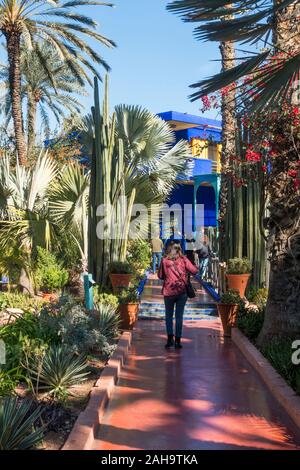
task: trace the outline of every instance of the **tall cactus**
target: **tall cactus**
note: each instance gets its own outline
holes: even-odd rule
[[[93,276],[94,280],[102,287],[107,286],[109,266],[112,261],[125,259],[132,208],[135,198],[135,189],[127,200],[125,190],[125,183],[126,171],[124,157],[123,142],[115,139],[115,114],[110,119],[108,96],[108,80],[106,76],[104,98],[101,114],[99,95],[98,80],[94,78],[94,106],[92,110],[95,128],[91,166],[90,202],[89,223],[89,271]],[[97,226],[105,220],[105,236],[97,237]]]
[[[233,168],[235,174],[239,177],[243,177],[247,183],[245,187],[235,187],[231,181],[228,185],[228,205],[225,223],[225,244],[224,260],[226,261],[233,257],[246,257],[253,263],[253,270],[252,285],[258,288],[264,285],[266,281],[266,272],[267,266],[265,241],[260,231],[260,197],[261,189],[260,182],[253,179],[246,169]],[[236,144],[239,155],[243,155],[243,142],[249,138],[239,122],[240,127]]]

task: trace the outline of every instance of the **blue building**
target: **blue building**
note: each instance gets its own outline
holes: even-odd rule
[[[217,235],[218,227],[219,193],[220,183],[222,125],[220,121],[187,114],[170,111],[157,114],[158,116],[167,122],[175,133],[177,142],[182,139],[186,140],[190,143],[192,152],[192,157],[186,173],[178,176],[177,187],[173,192],[168,202],[169,205],[178,204],[182,205],[187,204],[204,204],[204,230],[210,235],[214,234]]]

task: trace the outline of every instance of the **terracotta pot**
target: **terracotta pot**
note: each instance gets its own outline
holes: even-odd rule
[[[224,336],[229,337],[231,336],[231,329],[236,326],[237,315],[239,307],[237,304],[217,304],[218,313],[222,323],[223,328]]]
[[[130,284],[133,274],[122,274],[110,273],[109,275],[113,290],[115,294],[119,293],[120,288],[125,287],[123,288],[128,288]]]
[[[226,274],[228,289],[237,291],[242,299],[243,298],[244,298],[248,282],[251,276],[251,274]]]
[[[126,330],[132,330],[135,323],[136,323],[138,315],[139,308],[139,304],[135,303],[136,304],[123,304],[119,305],[118,310],[121,320],[120,328]]]
[[[42,296],[45,301],[52,302],[57,300],[58,299],[58,295],[54,293],[48,293],[44,292],[43,291]]]

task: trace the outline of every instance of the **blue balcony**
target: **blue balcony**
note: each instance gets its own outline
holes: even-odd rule
[[[187,164],[187,168],[184,174],[179,174],[177,178],[180,181],[191,181],[193,180],[195,176],[201,176],[199,175],[209,174],[213,172],[213,164],[212,160],[207,159],[191,158]]]

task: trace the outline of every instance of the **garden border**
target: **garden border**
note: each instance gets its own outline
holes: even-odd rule
[[[232,342],[236,345],[259,374],[262,379],[278,402],[285,410],[300,430],[300,398],[296,393],[286,382],[263,355],[259,351],[238,328],[232,328]]]
[[[71,432],[61,450],[90,450],[96,437],[97,432],[106,408],[119,377],[123,365],[130,349],[132,338],[132,334],[129,330],[122,333],[116,349],[111,357],[91,391],[89,401],[84,411],[80,413]]]

